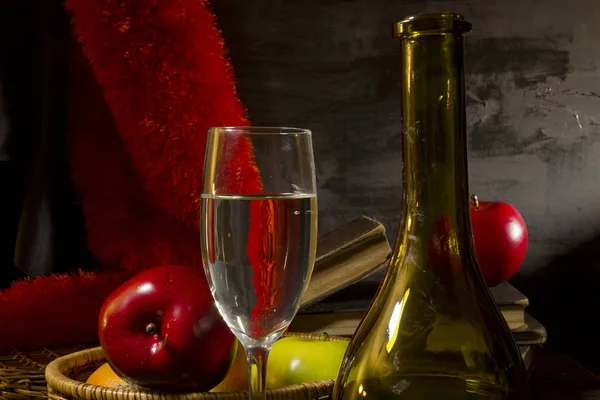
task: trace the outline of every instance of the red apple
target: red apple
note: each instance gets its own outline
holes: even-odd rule
[[[497,285],[509,279],[520,267],[525,257],[528,243],[528,233],[526,225],[521,215],[515,207],[504,202],[479,201],[474,195],[471,204],[471,221],[476,255],[485,281],[489,287]]]
[[[233,361],[237,347],[234,337],[218,312],[203,274],[188,267],[172,265],[156,267],[139,273],[112,292],[103,304],[99,318],[99,333],[100,343],[110,364],[123,379],[139,386],[154,390],[171,391],[208,391],[217,385],[226,375]]]
[[[436,272],[436,276],[445,287],[452,287],[454,275],[456,271],[455,266],[460,267],[461,263],[452,247],[453,236],[450,234],[452,230],[451,222],[449,217],[443,216],[435,221],[428,243],[428,251],[429,263]]]

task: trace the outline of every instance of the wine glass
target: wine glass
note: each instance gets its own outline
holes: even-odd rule
[[[266,399],[266,371],[268,355],[273,344],[282,334],[296,314],[311,277],[316,254],[317,214],[316,183],[311,131],[304,129],[281,127],[251,127],[214,127],[209,130],[204,169],[201,214],[201,248],[206,276],[217,307],[224,320],[245,349],[249,367],[250,399]]]

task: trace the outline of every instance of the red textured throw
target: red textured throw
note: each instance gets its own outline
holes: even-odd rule
[[[235,92],[232,69],[224,56],[224,45],[205,0],[66,0],[65,7],[72,14],[74,34],[81,43],[72,45],[70,77],[69,125],[72,177],[80,196],[86,218],[89,248],[99,260],[104,273],[56,276],[15,283],[12,288],[0,293],[0,320],[9,322],[0,332],[0,349],[97,341],[96,320],[103,298],[134,272],[159,265],[176,264],[200,267],[198,220],[200,187],[207,133],[209,126],[246,125],[245,111]],[[247,142],[241,142],[232,158],[239,163],[239,181],[228,183],[248,192],[260,190],[260,182]],[[108,275],[112,271],[127,271]]]
[[[32,348],[50,345],[85,344],[95,342],[98,323],[98,313],[105,298],[132,274],[125,272],[111,274],[107,273],[97,274],[81,272],[77,274],[57,275],[16,282],[13,286],[0,294],[0,317],[6,322],[0,332],[0,349],[6,350],[19,347]]]
[[[198,221],[199,197],[207,129],[211,126],[245,125],[244,110],[236,95],[231,67],[224,57],[223,42],[205,0],[168,0],[114,1],[66,0],[66,7],[73,15],[73,30],[84,43],[84,53],[91,60],[96,80],[102,88],[134,170],[141,178],[144,188],[159,208],[189,227],[196,228]]]
[[[79,46],[71,46],[71,80],[69,102],[69,135],[71,154],[72,177],[76,188],[81,197],[88,230],[88,246],[101,263],[104,270],[126,270],[137,271],[159,265],[176,263],[192,266],[200,266],[199,236],[196,230],[187,227],[152,204],[142,186],[142,182],[131,166],[130,159],[124,149],[110,112],[102,97],[100,89],[96,83]]]

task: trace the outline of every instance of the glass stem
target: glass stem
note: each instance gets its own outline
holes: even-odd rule
[[[266,378],[267,364],[269,352],[269,349],[264,347],[253,347],[246,350],[249,372],[249,381],[250,385],[249,400],[266,400]]]

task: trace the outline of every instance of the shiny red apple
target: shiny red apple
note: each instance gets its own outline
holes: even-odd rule
[[[203,274],[191,268],[171,265],[156,267],[139,273],[116,289],[104,302],[99,317],[99,338],[108,362],[123,379],[133,384],[153,390],[172,391],[208,391],[217,385],[226,375],[233,361],[237,347],[234,337],[219,314]]]
[[[470,209],[472,230],[476,255],[486,284],[490,287],[495,286],[509,279],[518,271],[525,257],[528,244],[528,232],[524,219],[515,207],[505,202],[480,201],[473,195]]]

